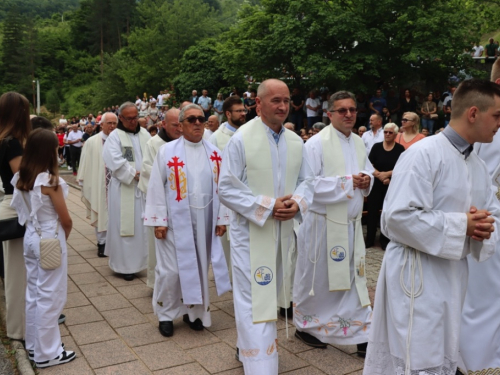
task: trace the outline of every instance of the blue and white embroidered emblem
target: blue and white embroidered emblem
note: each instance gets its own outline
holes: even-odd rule
[[[273,273],[271,269],[265,266],[261,266],[255,271],[254,278],[256,282],[260,285],[264,286],[270,284],[273,279]]]
[[[330,252],[331,259],[337,262],[340,262],[344,260],[346,256],[346,252],[344,248],[340,246],[336,246],[332,248]]]

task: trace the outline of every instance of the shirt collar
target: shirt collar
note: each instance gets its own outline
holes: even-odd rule
[[[229,124],[229,122],[226,122],[225,124],[227,129],[232,130],[230,131],[236,132],[237,130],[238,129],[234,127]]]
[[[280,131],[277,133],[272,130],[269,126],[266,126],[266,127],[273,137],[277,145],[279,143],[279,139],[281,134],[283,133],[285,128],[281,125]]]
[[[442,133],[457,150],[463,155],[468,158],[471,153],[473,149],[473,145],[470,144],[457,133],[451,126],[447,126]]]

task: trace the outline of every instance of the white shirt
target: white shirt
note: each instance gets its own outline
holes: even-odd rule
[[[157,98],[157,104],[158,106],[162,106],[163,104],[163,95],[161,94],[159,94]]]
[[[83,133],[81,130],[76,130],[78,131],[72,131],[68,133],[67,140],[70,141],[81,140]],[[83,145],[81,141],[76,143],[70,145],[70,146],[81,147]]]
[[[312,107],[317,107],[321,108],[321,102],[319,98],[311,99],[313,98],[308,98],[306,101],[306,106],[308,105]],[[318,111],[309,110],[311,109],[307,108],[307,117],[314,117],[318,116],[319,109]]]
[[[474,46],[472,49],[473,53],[473,57],[480,57],[482,54],[484,50],[484,47],[480,45],[481,46]]]
[[[135,102],[136,107],[139,107],[142,101],[141,99],[137,99]]]
[[[59,119],[59,125],[64,126],[66,126],[68,122],[67,123],[67,119]]]
[[[375,135],[373,131],[374,130],[371,130],[367,131],[363,134],[362,139],[365,145],[367,151],[367,155],[369,155],[372,148],[375,143],[379,143],[384,141],[383,129],[381,127],[376,133]]]

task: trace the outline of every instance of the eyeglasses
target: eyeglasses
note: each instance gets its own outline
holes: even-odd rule
[[[120,116],[122,119],[128,121],[126,122],[131,122],[136,121],[140,118],[138,116],[134,117],[128,117]]]
[[[189,117],[184,119],[183,121],[187,121],[192,124],[195,124],[197,120],[198,121],[202,124],[205,122],[205,117],[203,116],[191,116]]]
[[[355,107],[351,107],[349,108],[341,108],[337,110],[334,110],[330,111],[331,113],[336,112],[338,112],[339,115],[344,116],[346,115],[348,111],[352,114],[356,114],[357,112],[357,108]]]
[[[405,123],[409,121],[413,121],[415,120],[403,118],[401,121],[403,123]]]
[[[391,131],[384,131],[384,134],[391,134],[391,135],[395,133]]]
[[[238,113],[246,113],[244,114],[248,113],[248,110],[246,109],[242,109],[238,110],[231,110],[232,114],[233,112]]]

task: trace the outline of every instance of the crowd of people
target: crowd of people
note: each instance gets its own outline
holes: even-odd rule
[[[268,79],[239,96],[236,91],[225,99],[219,94],[213,103],[205,89],[199,97],[197,91],[177,108],[164,105],[166,94],[125,103],[85,119],[60,120],[55,135],[51,123],[38,117],[29,121],[27,100],[16,92],[0,96],[0,141],[0,172],[6,196],[0,207],[0,218],[10,215],[26,226],[25,238],[12,238],[4,242],[8,337],[25,340],[30,357],[41,368],[67,363],[77,356],[62,345],[58,325],[66,299],[66,241],[73,227],[65,202],[69,187],[59,175],[58,166],[69,162],[80,186],[89,221],[95,229],[98,257],[109,257],[109,268],[131,282],[141,270],[147,270],[147,285],[153,288],[152,302],[161,336],[174,336],[176,318],[198,332],[211,325],[208,269],[212,268],[218,295],[233,290],[237,338],[236,358],[242,362],[246,374],[278,374],[277,312],[295,323],[295,338],[316,349],[329,345],[356,345],[358,356],[366,357],[364,374],[413,374],[456,375],[460,367],[472,374],[500,368],[496,331],[500,324],[494,304],[498,290],[500,202],[491,186],[500,192],[498,138],[494,136],[500,126],[500,64],[493,69],[491,81],[467,80],[444,95],[434,92],[416,97],[407,89],[398,99],[393,90],[378,89],[371,99],[345,91],[330,92],[326,86],[310,92],[307,99],[280,80]],[[385,252],[372,311],[366,276],[366,249],[375,245],[379,226],[381,247]],[[53,269],[43,268],[42,237],[55,235],[61,246],[61,264]],[[366,210],[367,233],[363,236],[362,219]]]

